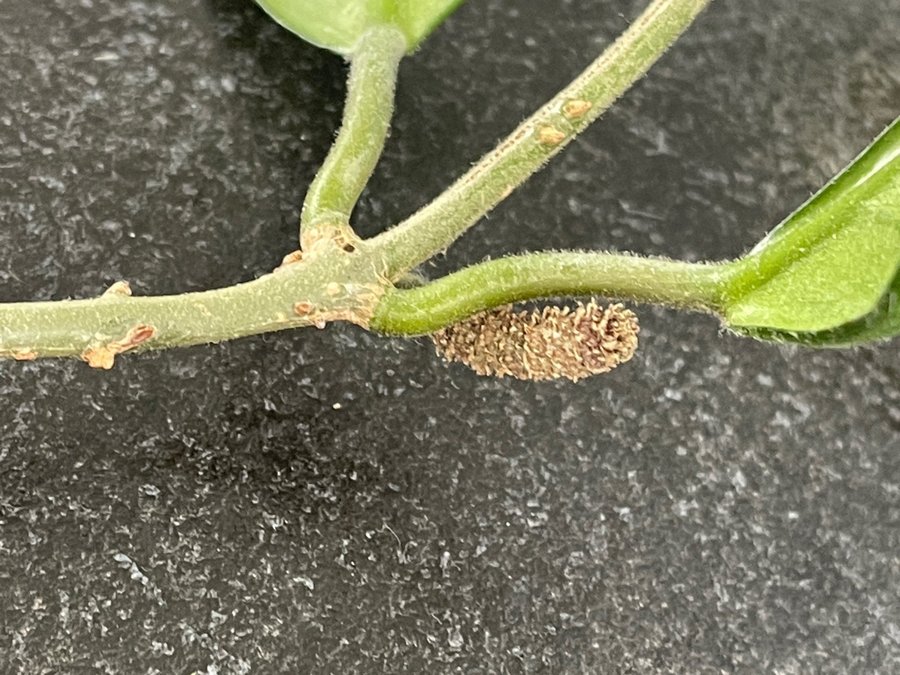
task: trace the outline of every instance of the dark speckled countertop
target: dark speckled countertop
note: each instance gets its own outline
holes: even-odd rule
[[[767,346],[724,335],[711,319],[645,308],[642,349],[632,364],[578,385],[487,380],[437,361],[427,343],[382,340],[349,326],[265,336],[224,345],[125,358],[109,373],[76,362],[0,363],[0,670],[5,673],[898,673],[900,665],[900,345],[822,352]],[[138,294],[203,289],[258,277],[294,247],[299,204],[339,120],[344,72],[340,59],[303,44],[272,24],[250,1],[1,0],[0,13],[0,296],[6,301],[95,295],[115,280],[128,279]],[[544,247],[610,248],[696,259],[734,256],[748,247],[857,152],[900,111],[897,0],[717,0],[684,40],[586,136],[427,271],[434,275],[490,254]],[[358,211],[360,231],[370,235],[422,204],[591,59],[643,5],[639,0],[471,0],[402,67],[396,124],[386,156]]]

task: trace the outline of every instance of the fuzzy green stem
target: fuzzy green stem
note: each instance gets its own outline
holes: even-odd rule
[[[398,66],[407,48],[406,38],[396,27],[386,25],[373,27],[364,34],[352,55],[343,122],[335,142],[307,193],[301,216],[301,243],[306,250],[317,239],[320,230],[336,226],[349,226],[350,216],[382,153],[393,110]]]
[[[76,356],[100,367],[109,367],[115,355],[126,351],[185,346],[337,320],[347,320],[389,332],[412,334],[434,330],[482,309],[516,300],[559,294],[599,293],[708,309],[716,308],[723,276],[721,267],[597,254],[538,254],[489,262],[413,290],[392,290],[379,305],[388,283],[449,244],[611,104],[651,64],[709,0],[655,0],[647,11],[599,61],[430,207],[376,240],[345,246],[334,234],[349,226],[350,215],[382,151],[391,115],[398,64],[407,44],[395,28],[378,27],[366,33],[352,57],[346,110],[340,133],[303,206],[301,242],[308,254],[274,273],[238,286],[175,296],[131,297],[123,284],[101,297],[83,300],[0,304],[0,357],[27,359],[49,356]]]
[[[192,345],[219,341],[295,325],[291,299],[277,290],[277,276],[271,275],[255,281],[221,289],[177,295],[146,297],[108,297],[50,302],[25,302],[0,305],[0,352],[34,352],[40,356],[76,356],[94,343],[110,342],[121,338],[133,327],[139,325],[153,326],[154,336],[147,344],[159,348]]]
[[[634,83],[643,75],[706,6],[711,0],[653,0],[649,6],[611,46],[570,84],[527,120],[437,199],[394,228],[376,238],[373,242],[385,250],[392,276],[396,276],[420,264],[446,248],[604,112]]]
[[[414,289],[393,291],[383,297],[375,312],[370,328],[384,333],[400,335],[415,335],[431,333],[479,312],[518,301],[559,296],[596,295],[716,312],[720,310],[722,298],[731,270],[731,263],[693,263],[602,252],[547,252],[508,257],[478,264]]]
[[[215,342],[256,334],[340,320],[366,323],[383,286],[383,269],[370,257],[358,254],[350,255],[335,247],[309,260],[289,265],[252,281],[220,289],[166,296],[132,297],[126,284],[118,283],[100,297],[76,300],[0,304],[0,356],[29,360],[35,358],[68,356],[86,358],[90,351],[109,349],[116,353],[132,350],[158,349]],[[128,344],[136,334],[140,342]]]

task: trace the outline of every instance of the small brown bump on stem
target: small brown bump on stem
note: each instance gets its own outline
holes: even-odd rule
[[[12,357],[17,361],[32,361],[36,359],[38,355],[36,351],[28,349],[20,349],[12,352]]]
[[[103,294],[104,297],[129,297],[133,294],[130,285],[127,281],[121,280],[112,284]]]
[[[300,250],[296,250],[287,254],[282,260],[281,264],[275,269],[280,269],[288,266],[294,264],[301,262],[303,258],[303,252]]]
[[[148,324],[135,324],[122,339],[95,346],[89,347],[82,352],[81,357],[90,367],[108,370],[113,367],[116,355],[120,354],[133,349],[152,338],[156,333],[155,327]]]
[[[509,306],[487,311],[448,327],[432,335],[437,351],[445,360],[464,363],[481,375],[508,376],[526,380],[546,380],[564,378],[575,381],[597,374],[608,372],[631,358],[637,347],[639,328],[636,315],[618,303],[604,309],[592,301],[587,304],[578,303],[575,308],[550,306],[540,310],[516,312]]]
[[[299,316],[304,317],[308,317],[313,311],[314,307],[312,303],[307,301],[303,301],[294,304],[294,313]]]
[[[343,222],[333,223],[324,222],[319,223],[303,232],[302,249],[308,256],[335,246],[347,253],[354,253],[357,249],[360,239],[348,224]]]
[[[107,347],[103,346],[101,347],[89,348],[82,352],[81,357],[91,368],[109,370],[114,366],[115,356],[115,352]]]
[[[569,120],[577,120],[583,117],[594,105],[589,101],[577,99],[573,99],[566,102],[562,107],[562,114]]]
[[[118,342],[120,349],[120,353],[132,349],[149,340],[155,335],[156,331],[154,326],[146,324],[138,324],[131,328],[124,339]]]
[[[562,131],[550,125],[546,125],[541,127],[538,131],[538,141],[543,145],[551,147],[554,147],[560,144],[566,138],[566,134]]]

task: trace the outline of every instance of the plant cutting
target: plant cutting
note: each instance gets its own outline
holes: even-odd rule
[[[0,304],[0,355],[21,360],[63,356],[80,358],[93,367],[110,368],[122,353],[220,341],[270,331],[348,321],[385,335],[432,335],[440,352],[483,373],[537,379],[564,377],[576,379],[608,370],[630,358],[637,344],[637,319],[617,301],[649,303],[716,314],[728,329],[755,339],[841,348],[900,334],[900,127],[896,121],[848,167],[747,254],[735,260],[699,263],[600,251],[538,252],[481,262],[434,281],[423,278],[415,269],[449,246],[595,120],[639,79],[704,9],[710,0],[655,0],[597,60],[430,204],[371,239],[361,240],[352,227],[351,214],[382,152],[388,131],[399,63],[460,4],[459,0],[345,0],[329,3],[327,12],[314,0],[259,0],[277,21],[307,40],[347,57],[350,65],[344,120],[334,145],[307,193],[300,219],[299,247],[270,273],[248,283],[208,291],[167,296],[134,296],[124,279],[90,300]],[[526,311],[509,307],[521,301],[584,298],[588,296],[608,297],[614,304],[584,303]]]

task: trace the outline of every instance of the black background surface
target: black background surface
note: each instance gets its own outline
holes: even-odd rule
[[[222,345],[124,358],[107,374],[73,361],[0,364],[0,668],[5,672],[227,673],[274,672],[832,673],[900,671],[900,365],[898,344],[819,353],[767,346],[725,335],[711,318],[644,308],[640,355],[615,373],[574,385],[488,380],[439,362],[426,342],[387,341],[346,325],[260,337]],[[93,296],[120,278],[144,295],[203,289],[256,278],[295,247],[298,206],[339,122],[345,69],[339,58],[304,44],[273,24],[250,1],[1,0],[0,19],[0,291],[3,301]],[[605,248],[705,260],[742,253],[858,152],[899,112],[897,0],[717,0],[679,44],[599,124],[426,271],[433,276],[489,255],[540,248]],[[396,121],[383,163],[356,213],[360,232],[372,235],[424,203],[579,70],[634,18],[643,2],[471,0],[402,67]]]

